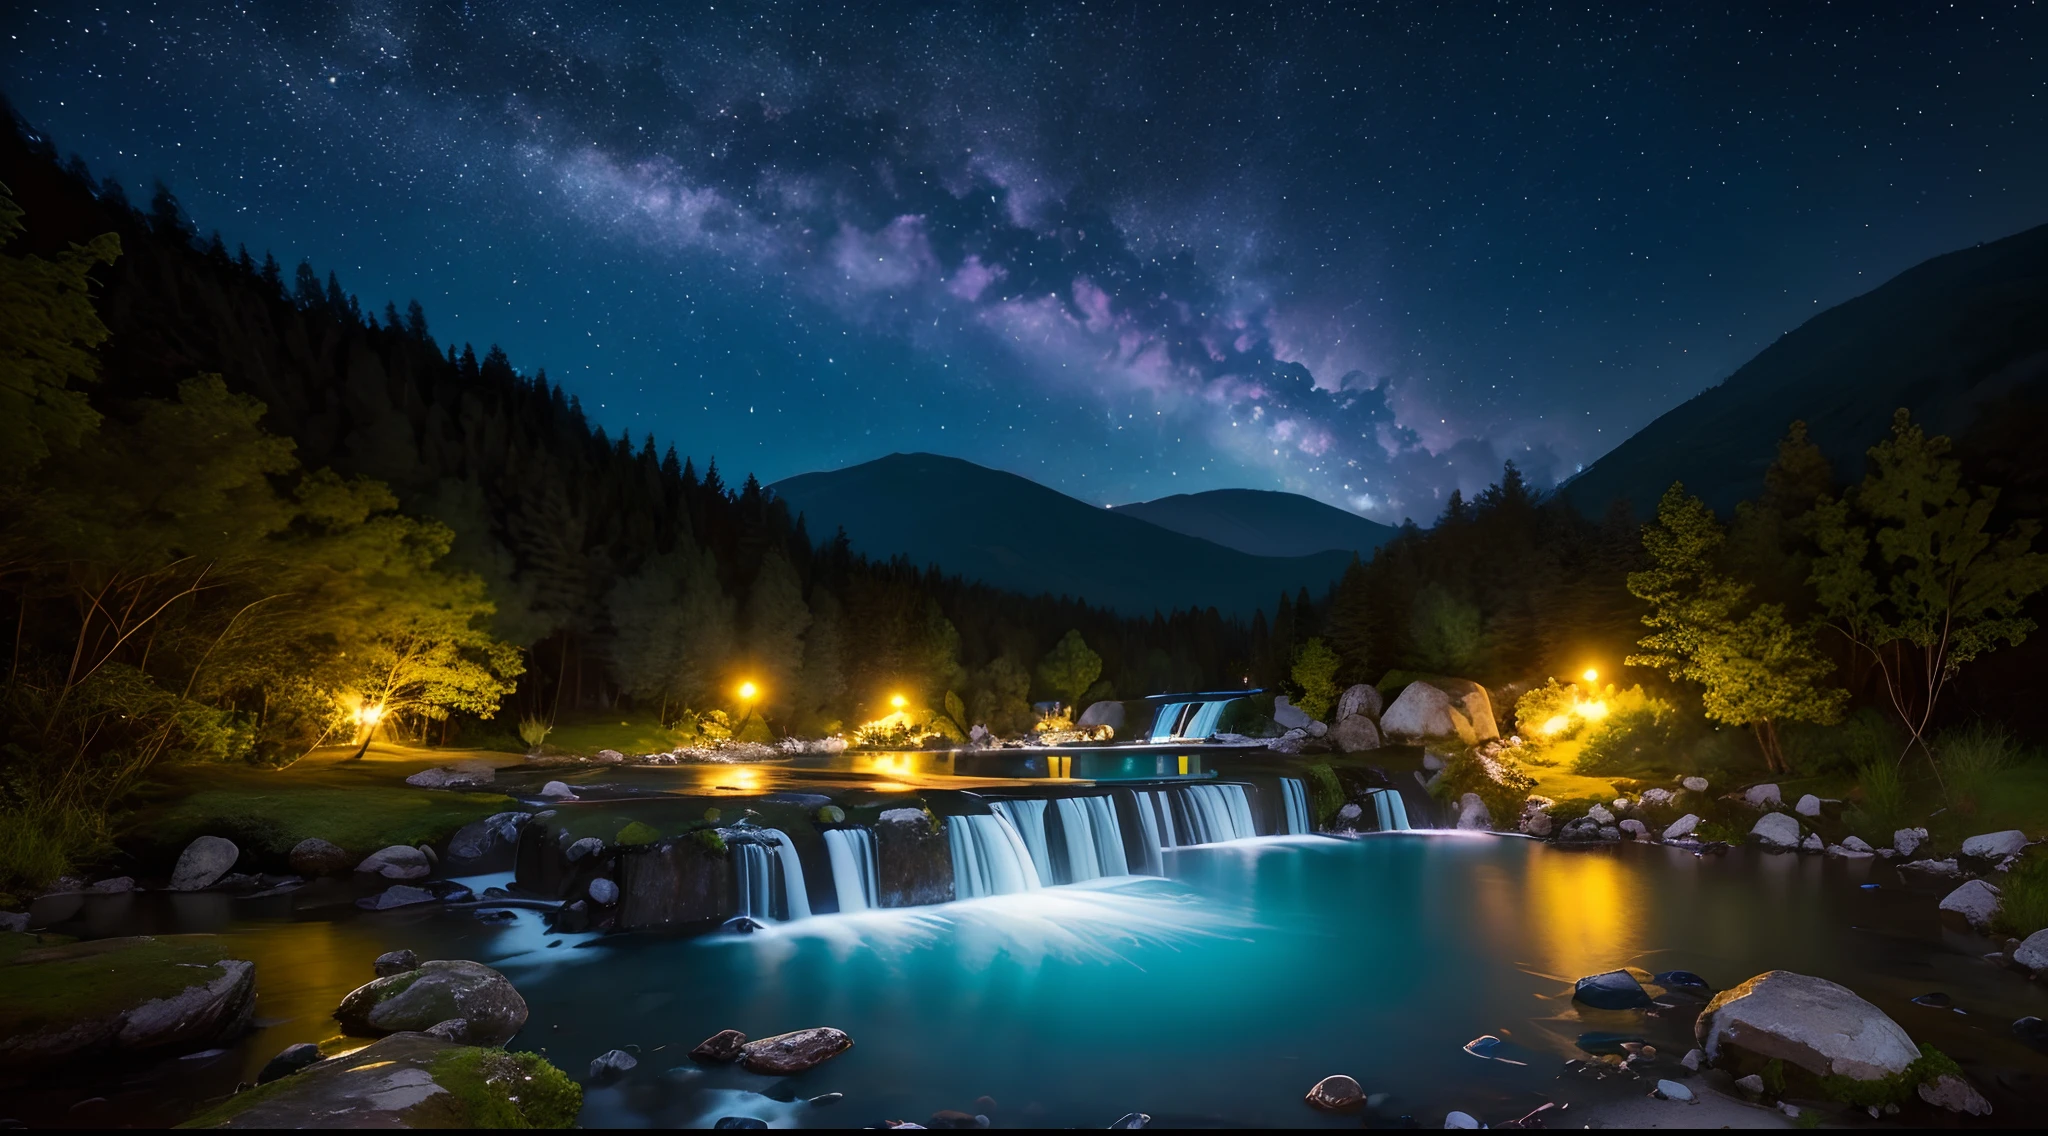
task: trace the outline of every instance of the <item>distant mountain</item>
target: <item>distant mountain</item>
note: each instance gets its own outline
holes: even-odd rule
[[[1304,586],[1318,596],[1349,565],[1351,551],[1326,551],[1294,557],[1255,556],[1071,498],[1022,477],[936,454],[896,454],[840,470],[797,475],[769,487],[819,537],[843,526],[855,551],[882,558],[900,554],[921,566],[931,564],[999,588],[1031,594],[1067,595],[1130,615],[1213,605],[1227,615],[1245,616]]]
[[[1962,430],[1981,406],[2024,388],[2048,386],[2048,224],[1998,241],[1944,255],[1911,268],[1870,292],[1827,310],[1786,334],[1723,382],[1660,417],[1565,484],[1560,491],[1584,511],[1597,514],[1616,498],[1628,499],[1638,516],[1649,516],[1662,492],[1675,480],[1722,512],[1761,492],[1762,478],[1790,421],[1801,418],[1845,481],[1861,477],[1864,452],[1886,434],[1893,410],[1905,406],[1934,433]]]
[[[1186,535],[1198,537],[1239,551],[1261,556],[1303,556],[1333,549],[1354,552],[1365,558],[1398,533],[1394,528],[1298,494],[1246,489],[1228,489],[1178,495],[1114,507],[1116,511]]]

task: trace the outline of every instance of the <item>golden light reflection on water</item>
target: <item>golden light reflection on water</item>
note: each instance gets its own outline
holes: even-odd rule
[[[1521,918],[1515,931],[1535,954],[1528,962],[1532,969],[1567,979],[1603,972],[1633,960],[1642,948],[1637,929],[1626,916],[1632,908],[1630,892],[1634,879],[1617,857],[1601,853],[1544,853],[1525,858]]]

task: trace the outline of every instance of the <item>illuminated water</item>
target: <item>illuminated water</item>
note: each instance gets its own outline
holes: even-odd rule
[[[1126,1111],[1150,1112],[1159,1124],[1357,1127],[1359,1118],[1322,1118],[1300,1096],[1322,1075],[1346,1072],[1431,1128],[1453,1107],[1497,1123],[1584,1088],[1558,1075],[1583,1031],[1642,1032],[1642,1017],[1573,1010],[1570,979],[1623,964],[1693,970],[1722,986],[1774,967],[1819,974],[1856,988],[1916,1034],[1955,1055],[2003,1108],[2015,1091],[2038,1092],[2048,1061],[2010,1038],[2013,1017],[2048,1013],[2048,993],[1977,959],[1984,942],[1939,929],[1933,896],[1907,894],[1887,867],[1738,852],[1718,861],[1648,846],[1575,853],[1520,839],[1444,834],[1384,835],[1352,841],[1285,836],[1163,852],[1166,876],[1017,890],[932,908],[877,910],[793,920],[755,934],[686,939],[546,935],[530,912],[508,928],[436,911],[360,915],[344,907],[309,910],[207,895],[97,900],[68,927],[85,933],[225,929],[258,965],[261,1029],[230,1052],[136,1084],[113,1104],[140,1116],[176,1096],[224,1092],[284,1045],[331,1035],[327,1013],[381,950],[409,945],[428,957],[473,957],[507,971],[534,1013],[516,1046],[542,1050],[574,1075],[609,1048],[636,1050],[642,1065],[619,1084],[589,1091],[584,1126],[704,1126],[724,1115],[752,1115],[782,1126],[860,1126],[993,1100],[995,1126],[1104,1126]],[[848,1030],[857,1046],[818,1070],[787,1081],[694,1066],[684,1055],[698,1040],[727,1027],[757,1036],[824,1023]],[[1036,854],[1006,817],[981,835],[980,849],[1005,848],[1002,871],[1036,873]],[[1461,1045],[1487,1032],[1507,1039],[1520,1066],[1470,1057]],[[1931,989],[1951,993],[1964,1015],[1910,1004]],[[800,1102],[830,1091],[847,1097],[826,1108]]]

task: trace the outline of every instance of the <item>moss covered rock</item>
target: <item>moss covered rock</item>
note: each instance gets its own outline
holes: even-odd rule
[[[227,958],[219,939],[206,935],[116,938],[51,946],[38,943],[34,936],[10,934],[0,944],[0,1069],[33,1067],[100,1053],[201,1048],[239,1034],[249,1023],[254,1004],[254,963]]]
[[[347,1033],[357,1036],[376,1036],[404,1031],[424,1031],[443,1022],[460,1019],[464,1024],[456,1033],[456,1039],[471,1045],[501,1045],[515,1036],[528,1017],[527,1004],[501,972],[467,960],[437,960],[423,963],[416,969],[379,978],[347,994],[333,1015]]]
[[[183,1125],[189,1128],[565,1128],[572,1126],[581,1107],[581,1089],[565,1074],[535,1054],[467,1046],[418,1033],[393,1034],[351,1054],[327,1060],[263,1086],[240,1093]]]

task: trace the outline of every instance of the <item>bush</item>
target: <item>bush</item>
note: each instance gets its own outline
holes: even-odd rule
[[[1517,700],[1514,710],[1515,719],[1513,731],[1527,741],[1538,744],[1554,739],[1561,740],[1575,733],[1581,723],[1571,712],[1581,699],[1578,686],[1561,684],[1553,677],[1542,686],[1529,690]],[[1554,727],[1546,730],[1546,723]]]
[[[1947,807],[1963,816],[1973,816],[1982,802],[1994,791],[2000,774],[2019,759],[2019,749],[2013,738],[2004,728],[1979,721],[1966,727],[1944,733],[1933,747]]]
[[[1575,767],[1582,774],[1610,776],[1660,772],[1671,768],[1681,743],[1679,715],[1670,703],[1647,694],[1639,686],[1612,693],[1605,699],[1606,714],[1589,725]]]
[[[1999,882],[2001,893],[1999,905],[1992,919],[1992,927],[2003,935],[2023,939],[2037,931],[2048,928],[2048,859],[2027,858],[2007,874],[2007,878]]]
[[[1851,809],[1853,826],[1880,836],[1906,826],[1910,811],[1906,781],[1897,761],[1889,757],[1861,764],[1857,771],[1857,786],[1853,795],[1855,802]]]
[[[1502,746],[1490,755],[1475,749],[1450,755],[1433,791],[1440,800],[1455,803],[1466,793],[1476,793],[1485,804],[1496,825],[1513,827],[1535,785],[1535,779],[1527,774],[1514,747]]]
[[[77,808],[30,809],[14,806],[0,810],[0,907],[12,906],[8,901],[16,897],[25,902],[59,877],[71,873],[78,865],[112,852],[104,814]]]
[[[1780,729],[1781,746],[1788,765],[1803,774],[1847,772],[1878,761],[1896,761],[1904,747],[1904,736],[1888,716],[1866,706],[1833,726],[1800,723],[1788,724]]]
[[[541,718],[534,716],[526,716],[521,719],[518,725],[518,735],[521,741],[525,743],[530,752],[538,752],[553,728],[552,724]]]

